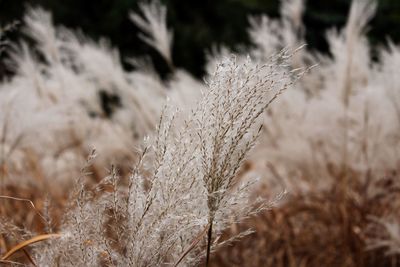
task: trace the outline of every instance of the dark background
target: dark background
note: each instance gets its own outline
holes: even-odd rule
[[[168,9],[168,26],[174,31],[173,54],[173,59],[176,66],[185,68],[198,77],[204,75],[203,71],[205,52],[214,45],[223,44],[234,49],[241,44],[250,45],[246,30],[248,26],[248,15],[265,13],[272,17],[279,17],[279,0],[163,0]],[[51,11],[56,25],[63,25],[73,29],[80,29],[87,35],[95,39],[105,37],[110,40],[113,45],[119,48],[123,57],[149,54],[155,63],[157,69],[164,74],[168,69],[166,64],[154,50],[146,45],[137,38],[138,30],[128,18],[129,11],[138,11],[138,0],[0,0],[0,24],[4,25],[12,21],[21,20],[27,6],[41,6]],[[306,12],[303,19],[307,30],[306,40],[309,47],[323,51],[327,50],[327,45],[324,39],[324,33],[327,28],[344,26],[351,1],[347,0],[307,0]],[[400,39],[400,0],[379,0],[377,14],[371,23],[368,35],[373,45],[384,44],[388,36],[397,43]],[[7,34],[7,38],[13,40],[18,39],[20,35],[19,29],[17,28],[12,32]]]

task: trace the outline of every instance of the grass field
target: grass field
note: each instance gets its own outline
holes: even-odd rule
[[[175,66],[171,52],[173,33],[166,25],[166,8],[156,1],[141,4],[141,13],[132,13],[130,18],[142,31],[141,39],[161,55],[171,70],[169,77],[161,78],[149,58],[124,58],[105,40],[95,42],[84,35],[62,27],[55,27],[50,13],[39,8],[29,10],[19,28],[26,36],[17,43],[7,43],[7,31],[17,30],[14,24],[4,28],[1,36],[2,58],[15,74],[0,83],[0,264],[15,266],[233,266],[400,266],[400,181],[398,175],[400,159],[400,48],[389,40],[380,47],[371,47],[366,36],[369,22],[374,15],[377,3],[371,0],[353,0],[345,28],[329,30],[326,34],[330,54],[323,54],[308,48],[304,40],[306,30],[302,22],[303,0],[283,0],[279,20],[265,16],[251,17],[248,32],[254,45],[234,54],[222,46],[208,54],[207,74],[202,82]],[[124,70],[122,62],[130,62],[133,71]]]

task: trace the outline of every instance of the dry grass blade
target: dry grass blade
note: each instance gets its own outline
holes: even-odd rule
[[[26,249],[22,249],[23,252],[29,261],[33,266],[37,267],[37,265],[31,256]]]
[[[198,235],[193,241],[192,243],[185,251],[174,265],[174,267],[177,267],[187,254],[201,241],[202,237],[206,234],[208,229],[209,229],[209,225],[207,225]]]
[[[25,202],[29,203],[29,204],[41,219],[45,222],[46,222],[46,220],[36,207],[32,201],[28,199],[20,198],[9,196],[0,195],[0,198],[13,200]]]
[[[4,260],[0,260],[0,264],[7,264],[14,265],[23,266],[27,266],[24,264],[13,261]]]
[[[22,242],[18,244],[8,251],[1,259],[3,261],[7,260],[9,258],[15,253],[20,250],[34,243],[35,243],[53,238],[56,238],[61,237],[61,234],[44,234],[32,238],[28,240]]]

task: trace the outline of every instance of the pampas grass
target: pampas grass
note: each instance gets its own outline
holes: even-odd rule
[[[23,31],[34,45],[30,46],[24,41],[7,45],[7,61],[17,74],[0,85],[0,215],[0,256],[16,264],[29,263],[41,266],[198,266],[397,266],[400,240],[398,165],[399,161],[399,107],[397,68],[400,58],[399,48],[389,41],[387,48],[378,48],[379,60],[373,61],[365,29],[376,11],[376,2],[371,0],[353,0],[346,27],[327,31],[330,56],[310,50],[304,44],[305,28],[302,22],[304,2],[300,0],[283,0],[281,10],[281,18],[277,20],[264,16],[250,18],[249,35],[254,44],[246,53],[233,55],[225,47],[210,54],[207,66],[208,73],[202,83],[173,65],[171,51],[173,33],[166,25],[166,9],[157,1],[141,5],[140,14],[131,14],[132,21],[143,31],[142,40],[158,51],[171,68],[171,75],[162,81],[149,61],[139,58],[128,60],[137,67],[134,71],[125,71],[118,51],[105,41],[96,42],[68,29],[53,26],[51,14],[41,9],[29,10],[24,20]]]

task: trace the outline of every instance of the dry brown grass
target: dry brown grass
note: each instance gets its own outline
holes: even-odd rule
[[[366,250],[367,240],[377,234],[378,228],[370,231],[368,226],[371,222],[370,216],[384,217],[395,210],[399,211],[399,200],[400,188],[398,184],[398,175],[394,172],[387,176],[374,182],[370,179],[365,179],[355,172],[349,175],[345,186],[338,183],[330,188],[323,190],[317,190],[305,193],[290,193],[286,200],[281,206],[266,212],[255,218],[249,219],[237,229],[232,227],[226,237],[248,227],[255,229],[255,233],[234,244],[233,246],[225,248],[218,252],[213,259],[212,266],[306,266],[342,266],[346,267],[371,266],[400,266],[400,256],[386,256],[382,250]],[[371,194],[370,190],[381,193]]]
[[[361,174],[349,171],[345,180],[341,174],[332,178],[343,181],[323,190],[314,189],[306,193],[290,192],[279,206],[246,221],[238,226],[232,226],[230,230],[224,234],[226,238],[252,227],[256,232],[229,246],[221,249],[211,257],[211,266],[329,266],[342,266],[346,267],[371,266],[385,267],[400,266],[400,258],[395,256],[386,256],[383,250],[367,250],[366,245],[368,238],[373,237],[378,229],[367,227],[371,223],[370,216],[383,217],[387,214],[393,214],[393,210],[400,211],[399,196],[400,192],[399,175],[394,171],[379,179],[366,179]],[[22,187],[8,185],[3,190],[3,195],[14,196],[33,201],[34,207],[28,202],[5,198],[0,199],[1,203],[1,217],[5,220],[13,219],[13,223],[25,230],[11,226],[7,235],[0,236],[0,246],[1,256],[23,241],[35,237],[28,232],[45,233],[46,223],[42,216],[47,216],[44,211],[47,199],[51,201],[50,213],[52,220],[53,229],[57,230],[67,199],[67,195],[45,195],[36,186]],[[26,255],[29,251],[28,247],[26,251],[20,250],[9,260],[28,263],[29,259]],[[259,189],[262,194],[268,194],[267,186]],[[247,163],[241,173],[252,170]]]
[[[37,158],[32,156],[30,161],[25,163],[27,175],[34,178],[27,183],[13,182],[9,179],[16,175],[20,177],[21,173],[14,173],[8,170],[13,169],[4,164],[3,167],[2,178],[9,181],[0,187],[0,225],[0,255],[1,263],[29,263],[29,257],[26,256],[30,248],[16,250],[11,259],[4,259],[5,255],[14,248],[30,239],[34,239],[42,234],[47,234],[58,231],[63,215],[68,207],[68,202],[72,189],[72,184],[62,187],[54,188],[49,184],[45,182],[43,172],[36,163]],[[102,171],[90,165],[89,171],[91,177],[87,180],[88,184],[94,184],[100,180]],[[126,170],[130,167],[126,166],[122,170]]]
[[[49,195],[42,192],[43,188],[39,188],[34,186],[27,188],[9,185],[3,188],[3,193],[0,199],[1,206],[0,211],[0,219],[5,229],[1,229],[0,236],[0,256],[2,257],[16,245],[26,239],[32,237],[31,232],[44,233],[46,232],[47,216],[51,216],[51,225],[56,228],[59,225],[61,217],[66,201],[66,195]],[[50,214],[43,215],[43,210],[45,210],[45,202],[50,200],[51,198],[51,207]],[[17,254],[23,257],[22,251],[17,253]]]
[[[389,215],[400,217],[399,178],[396,172],[391,172],[383,177],[375,177],[346,168],[333,168],[322,163],[321,166],[299,164],[295,168],[311,181],[318,180],[327,185],[323,188],[310,185],[306,192],[294,191],[289,193],[279,206],[249,219],[225,232],[222,241],[238,234],[251,227],[256,231],[230,246],[219,249],[211,258],[211,266],[302,266],[385,267],[400,266],[400,256],[388,256],[383,249],[367,250],[369,240],[382,236],[382,229],[373,225],[371,217],[384,218]],[[70,184],[62,188],[55,188],[55,184],[42,168],[40,155],[32,151],[24,150],[25,156],[18,171],[6,161],[0,161],[0,197],[0,229],[0,264],[9,260],[14,262],[35,264],[30,255],[30,246],[35,241],[47,240],[47,233],[58,232],[62,217],[65,212],[72,188],[73,173],[65,172],[71,180]],[[223,161],[213,156],[206,180],[211,201],[215,196],[230,191],[232,181],[252,170],[250,165],[245,165],[237,176],[233,174],[224,178],[226,171],[240,165],[232,161],[233,153],[227,153]],[[348,74],[353,66],[357,70],[362,64],[356,64],[357,55],[351,56],[358,46],[353,43],[354,38],[342,43],[351,48],[344,63],[344,105],[346,110],[350,109],[349,101],[352,76]],[[118,181],[117,176],[125,177],[133,160],[128,154],[117,152],[123,163],[116,167],[120,172],[114,179],[98,186],[99,191],[110,193],[117,192],[117,181],[125,186],[129,184],[126,180]],[[200,247],[199,251],[205,251],[206,231],[210,229],[208,239],[212,239],[213,211],[209,217],[209,224],[193,235],[192,240],[175,263],[178,265],[195,247]],[[106,208],[104,214],[110,215],[110,219],[106,220],[105,235],[112,240],[119,240],[120,226],[124,226],[122,217],[117,211],[118,205]],[[220,131],[221,138],[214,138],[215,134],[210,124],[206,123],[209,127],[199,127],[205,135],[200,137],[205,145],[203,151],[207,152],[208,147],[216,147],[215,151],[222,151],[227,139],[222,143],[227,132]],[[55,160],[66,150],[73,150],[78,158],[85,158],[86,151],[83,140],[71,130],[70,142],[60,146],[54,156]],[[348,143],[349,132],[346,114],[344,127],[339,123],[337,128],[339,137],[345,132],[342,158],[335,164],[348,163],[352,166],[358,166],[348,155],[351,148]],[[379,143],[391,136],[368,137],[369,115],[365,115],[365,134],[360,140],[366,145],[361,147],[368,167],[370,155],[376,153],[368,151],[369,139],[375,143]],[[103,162],[88,170],[91,174],[86,184],[96,184],[104,175],[108,163]],[[104,259],[104,266],[112,266],[112,260],[109,253],[101,251],[100,256],[111,259]],[[82,237],[81,248],[91,247],[96,241]],[[118,253],[125,251],[120,241],[106,247],[115,249]],[[176,159],[180,160],[175,152],[166,170],[173,166],[180,166]],[[272,194],[270,187],[260,188],[256,195],[260,194],[268,196]],[[328,174],[321,177],[311,174],[320,166]],[[327,142],[328,154],[336,151],[335,143]],[[144,232],[152,233],[151,223],[143,224]],[[287,169],[290,177],[291,164],[290,157],[283,164]],[[210,202],[209,210],[226,210]],[[171,65],[169,53],[156,47],[165,57]],[[351,28],[351,22],[348,32],[358,36],[357,29]],[[3,148],[6,141],[5,123],[2,138]],[[238,146],[235,140],[228,151],[234,151]],[[380,162],[370,168],[387,168]],[[29,174],[29,178],[20,183],[18,177],[24,178],[24,174]],[[233,106],[231,101],[222,101],[227,105],[226,110]],[[14,179],[19,182],[4,184],[5,178],[9,181]],[[150,235],[142,235],[145,237],[140,244],[145,244]],[[380,124],[372,124],[371,129],[380,129]],[[209,123],[211,116],[204,116],[204,121]],[[362,15],[360,25],[364,20],[365,14],[360,7]],[[341,117],[329,116],[329,120],[333,121]],[[335,64],[342,67],[339,56]],[[151,183],[145,179],[147,188],[151,188]],[[313,139],[315,134],[310,131],[309,139]],[[371,13],[374,8],[372,4],[367,9]],[[242,139],[247,130],[237,136]],[[76,225],[81,228],[86,222],[81,222]],[[190,154],[186,148],[181,155]],[[95,192],[91,192],[93,199],[97,198]],[[155,196],[151,195],[148,199],[152,202]],[[222,122],[225,115],[224,111],[220,117]],[[375,73],[366,68],[365,73]],[[328,65],[324,67],[329,71],[332,66]],[[219,186],[226,180],[226,187]],[[390,143],[382,143],[382,147],[388,146]],[[87,263],[85,251],[83,262]],[[225,218],[232,214],[226,211]],[[288,137],[289,142],[296,133]],[[50,209],[46,208],[46,203],[50,203]],[[164,218],[164,212],[157,218]],[[138,224],[140,228],[142,224],[141,218]],[[332,89],[326,84],[327,91]],[[290,127],[282,132],[291,131]],[[82,203],[88,199],[82,197]],[[340,69],[337,77],[341,77]],[[251,121],[245,118],[244,122]],[[171,172],[171,177],[176,174]],[[111,204],[119,204],[115,201]]]
[[[35,265],[34,261],[32,259],[26,251],[25,248],[32,244],[43,241],[53,238],[57,238],[62,236],[59,234],[42,234],[44,235],[39,235],[32,238],[24,241],[18,244],[9,250],[6,254],[1,257],[1,261],[6,261],[14,254],[19,251],[23,251],[27,253],[26,254],[30,262]]]

